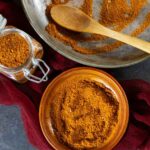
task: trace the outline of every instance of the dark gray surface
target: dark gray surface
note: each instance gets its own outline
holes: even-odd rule
[[[25,133],[23,128],[23,124],[21,120],[20,114],[18,108],[14,106],[10,107],[4,106],[0,106],[0,150],[32,150],[36,149],[34,148],[30,145],[28,141]],[[114,75],[118,80],[131,79],[143,79],[150,82],[150,59],[148,60],[143,62],[139,64],[126,68],[112,70],[112,72]]]
[[[119,80],[135,79],[142,79],[146,81],[150,82],[150,59],[147,60],[141,63],[125,68],[117,69],[116,69],[111,72],[114,73],[115,77]]]
[[[23,126],[23,123],[22,123],[19,109],[15,106],[11,106],[11,107],[0,105],[0,150],[35,150],[32,145],[30,145],[26,137]]]

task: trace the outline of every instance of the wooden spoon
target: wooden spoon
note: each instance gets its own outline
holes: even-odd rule
[[[64,5],[57,5],[53,7],[52,6],[51,13],[50,11],[52,17],[56,23],[57,23],[61,26],[67,29],[79,32],[83,32],[90,33],[100,34],[117,40],[130,45],[139,49],[150,54],[150,43],[148,42],[135,37],[130,36],[116,31],[114,31],[100,24],[96,21],[77,8],[71,7]]]

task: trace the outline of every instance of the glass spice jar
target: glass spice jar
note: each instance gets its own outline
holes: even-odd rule
[[[48,77],[47,77],[50,70],[49,66],[41,59],[43,55],[43,48],[41,44],[34,39],[29,35],[23,31],[14,27],[6,27],[7,20],[0,15],[0,37],[14,33],[16,33],[23,37],[28,44],[29,48],[29,55],[25,63],[18,67],[14,68],[10,68],[0,64],[0,73],[15,81],[20,83],[24,83],[29,80],[30,81],[37,83],[40,83],[48,80]],[[42,77],[40,77],[33,75],[37,67],[38,68],[39,68],[42,73]]]

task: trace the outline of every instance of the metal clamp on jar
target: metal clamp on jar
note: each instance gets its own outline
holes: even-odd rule
[[[37,83],[39,83],[44,82],[48,80],[48,77],[47,77],[50,70],[49,66],[41,59],[43,55],[43,49],[42,45],[26,33],[23,31],[14,27],[6,27],[7,21],[1,14],[0,16],[0,38],[13,33],[17,34],[24,38],[24,40],[28,43],[29,55],[27,59],[23,64],[19,66],[14,68],[10,67],[8,67],[0,63],[0,73],[1,73],[10,78],[20,83],[23,83],[29,80],[30,81]],[[35,71],[36,68],[39,68],[42,74],[42,77],[40,77],[33,75]]]

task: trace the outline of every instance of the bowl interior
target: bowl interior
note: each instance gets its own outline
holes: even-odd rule
[[[23,5],[28,18],[31,24],[44,41],[55,50],[61,54],[73,60],[83,64],[96,67],[111,68],[123,67],[131,65],[139,62],[149,57],[149,55],[130,46],[126,45],[122,46],[119,48],[111,52],[107,53],[98,54],[92,55],[87,55],[76,52],[69,46],[68,46],[49,35],[45,30],[46,25],[48,24],[48,20],[45,14],[45,10],[47,5],[52,2],[50,1],[52,0],[22,0]],[[143,22],[142,18],[147,14],[149,10],[150,2],[148,2],[146,7],[143,8],[139,14],[138,18],[133,22],[132,22],[130,26],[124,29],[123,32],[128,33],[128,34],[136,28],[138,23],[139,24]],[[150,40],[149,37],[150,29],[148,28],[139,36],[142,38],[146,40]],[[70,2],[68,5],[79,7],[78,4],[82,4],[81,3],[82,0],[70,0]],[[81,43],[86,46],[90,46],[91,47],[100,44],[104,44],[103,42],[101,43],[96,43],[84,42],[86,43]],[[102,0],[97,0],[99,1],[94,1],[93,7],[95,8],[96,4],[100,4],[104,1]],[[104,41],[108,44],[109,42],[113,42],[113,40],[108,39],[110,40]]]

